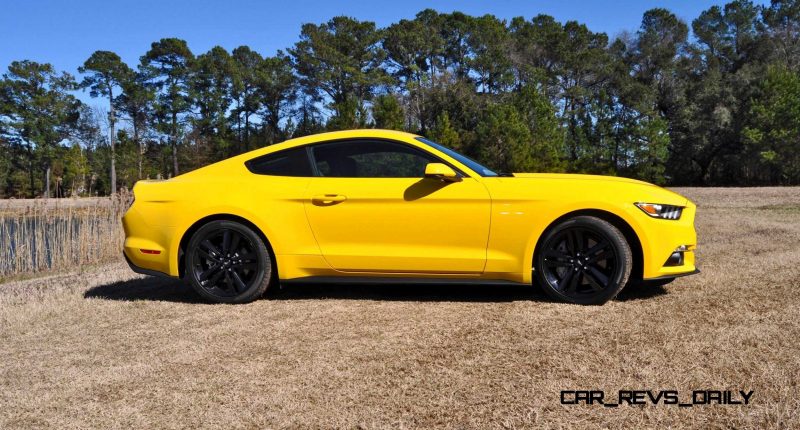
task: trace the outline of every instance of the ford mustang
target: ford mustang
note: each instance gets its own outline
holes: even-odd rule
[[[242,154],[164,181],[139,181],[134,188],[134,201],[122,219],[125,232],[124,255],[134,272],[183,278],[206,300],[225,303],[243,303],[259,298],[270,287],[293,281],[351,281],[494,283],[537,284],[553,298],[579,304],[601,304],[615,297],[627,284],[663,284],[679,276],[695,273],[695,205],[684,197],[655,185],[619,177],[566,174],[498,173],[453,150],[416,135],[388,130],[353,130],[302,137]]]

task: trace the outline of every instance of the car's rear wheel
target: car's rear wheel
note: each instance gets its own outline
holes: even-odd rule
[[[239,223],[225,220],[217,220],[205,224],[194,233],[187,247],[186,256],[186,275],[193,288],[207,300],[220,303],[245,303],[259,298],[267,289],[272,278],[272,260],[269,252],[261,238],[251,229]]]
[[[576,216],[560,223],[545,233],[536,252],[535,270],[539,283],[547,294],[557,299],[579,304],[591,305],[602,304],[615,297],[626,284],[632,268],[632,255],[630,247],[622,233],[610,223],[599,218],[588,216]]]

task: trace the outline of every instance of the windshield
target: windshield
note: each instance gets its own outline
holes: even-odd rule
[[[484,177],[490,177],[499,176],[497,173],[484,166],[468,157],[437,143],[423,137],[416,137],[417,140],[434,148],[442,152],[455,159],[480,175]]]

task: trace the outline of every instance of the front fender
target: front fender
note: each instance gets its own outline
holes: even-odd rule
[[[637,237],[640,243],[645,244],[649,239],[647,229],[642,226],[641,221],[634,212],[622,205],[616,205],[605,202],[589,201],[580,201],[554,206],[535,226],[528,239],[524,255],[522,271],[525,283],[532,282],[533,259],[536,248],[543,234],[562,220],[574,215],[589,214],[600,212],[609,217],[616,218],[628,225]]]

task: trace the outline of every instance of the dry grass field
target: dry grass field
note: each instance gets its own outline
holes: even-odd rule
[[[182,283],[134,275],[121,263],[0,285],[0,428],[484,428],[799,428],[800,424],[800,188],[757,188],[753,189],[678,189],[698,203],[699,263],[703,272],[660,288],[630,293],[602,307],[582,307],[551,302],[533,288],[484,286],[291,286],[249,305],[205,305]],[[623,389],[678,389],[683,397],[698,389],[755,390],[749,406],[622,406],[615,409],[584,405],[561,406],[558,393],[568,389],[604,389],[608,393]]]

